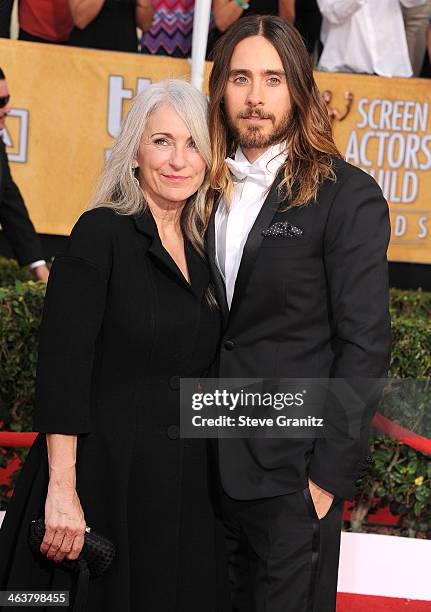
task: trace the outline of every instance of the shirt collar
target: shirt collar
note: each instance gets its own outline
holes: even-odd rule
[[[260,156],[252,163],[248,161],[240,147],[237,149],[234,160],[228,159],[226,160],[230,169],[235,164],[236,167],[246,170],[247,174],[254,180],[268,187],[273,181],[279,169],[286,159],[287,155],[285,148],[285,141],[272,146]]]
[[[235,155],[235,160],[247,162],[250,166],[258,168],[270,173],[275,174],[286,159],[287,153],[285,149],[286,145],[285,142],[279,143],[272,146],[260,156],[252,163],[249,162],[239,146]]]

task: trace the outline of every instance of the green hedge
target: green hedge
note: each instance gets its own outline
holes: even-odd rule
[[[353,531],[359,531],[366,530],[366,523],[373,523],[373,515],[377,508],[388,506],[393,514],[399,516],[398,526],[398,534],[414,537],[419,533],[423,537],[431,538],[431,457],[419,452],[386,436],[376,435],[371,444],[373,462],[367,475],[357,492],[354,509],[351,518],[351,527]]]
[[[399,516],[398,528],[401,535],[431,537],[431,457],[430,457],[376,431],[371,443],[373,462],[357,493],[351,519],[352,531],[360,531],[373,521],[373,515],[378,507],[388,506],[392,513]],[[390,394],[383,407],[384,414],[401,425],[429,438],[431,430],[430,390],[431,378],[431,293],[420,291],[404,291],[391,289],[391,308],[393,345],[389,377],[403,380],[396,393],[393,407]]]
[[[422,291],[421,289],[414,291],[407,291],[395,289],[391,289],[391,302],[390,307],[392,316],[402,316],[408,318],[417,318],[426,320],[431,318],[431,293]]]
[[[37,354],[37,337],[42,312],[45,289],[45,283],[30,281],[14,262],[2,261],[0,257],[0,417],[4,430],[29,431],[34,403],[34,383]],[[418,532],[425,533],[431,531],[431,458],[377,432],[371,443],[374,461],[356,496],[356,505],[352,515],[352,529],[358,531],[365,528],[367,520],[371,523],[378,499],[400,517],[400,529],[403,534],[413,535]],[[420,379],[431,382],[431,292],[391,290],[391,305],[393,346],[390,376],[405,379]],[[409,388],[406,383],[406,403],[402,404],[402,425],[418,432],[420,428],[431,432],[431,420],[428,387],[419,390],[417,402],[412,404]],[[4,465],[13,455],[13,449],[3,449],[0,459]],[[0,508],[7,505],[7,487],[0,489]],[[390,414],[391,406],[384,406],[385,413],[397,421],[397,413]],[[20,450],[18,454],[23,458],[28,450]]]
[[[7,259],[3,257],[0,257],[0,287],[11,286],[15,286],[15,281],[19,280],[23,282],[28,281],[32,279],[30,272],[27,266],[20,268],[15,259]]]
[[[14,272],[20,272],[16,275],[24,279],[26,274],[14,262],[0,263],[0,278],[5,286],[0,286],[0,429],[16,431],[31,431],[33,406],[34,406],[34,385],[37,355],[37,339],[40,323],[46,286],[44,282],[14,280],[13,276]],[[11,459],[17,455],[23,462],[29,449],[0,448],[0,467],[5,467]],[[0,509],[6,508],[10,492],[10,486],[0,484]],[[16,471],[11,478],[11,485],[13,485],[20,471]]]
[[[20,281],[16,281],[14,286],[0,288],[0,421],[4,422],[7,429],[27,431],[31,429],[31,417],[34,399],[34,382],[37,357],[37,340],[43,306],[46,285],[42,282],[29,281],[24,283]]]

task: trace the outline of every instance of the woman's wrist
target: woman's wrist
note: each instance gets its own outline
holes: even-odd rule
[[[49,488],[74,489],[76,486],[76,473],[75,464],[69,466],[49,466]]]

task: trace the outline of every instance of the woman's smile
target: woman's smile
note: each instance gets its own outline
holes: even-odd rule
[[[185,181],[189,179],[191,177],[186,176],[174,175],[161,174],[161,176],[165,179],[170,182],[176,183],[180,183]]]

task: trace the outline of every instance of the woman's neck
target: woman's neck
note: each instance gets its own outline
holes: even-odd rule
[[[148,205],[158,228],[160,234],[162,235],[175,233],[176,234],[182,234],[181,227],[181,216],[185,203],[186,202],[159,203],[149,198],[147,198]]]

